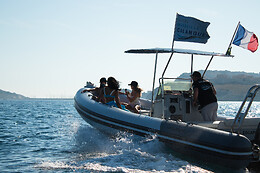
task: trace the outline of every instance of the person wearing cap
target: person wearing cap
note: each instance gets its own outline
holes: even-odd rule
[[[216,95],[216,91],[212,83],[202,78],[200,72],[196,71],[195,70],[191,76],[191,77],[193,81],[193,85],[192,83],[193,89],[193,106],[197,106],[199,103],[199,108],[201,112],[202,118],[203,116],[204,121],[215,121],[217,117],[217,113],[218,105]]]
[[[135,113],[138,113],[138,108],[139,110],[141,105],[139,99],[141,96],[142,89],[138,87],[138,82],[134,81],[133,81],[129,84],[127,85],[131,86],[132,91],[130,94],[126,89],[126,93],[127,99],[128,99],[130,103],[125,105],[127,109]]]

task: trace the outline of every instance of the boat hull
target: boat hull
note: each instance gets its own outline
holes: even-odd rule
[[[154,135],[158,136],[159,140],[163,142],[174,151],[194,157],[200,157],[203,161],[203,157],[208,162],[219,162],[221,165],[238,169],[246,167],[249,163],[252,157],[251,143],[245,136],[214,129],[203,127],[198,125],[175,121],[166,121],[162,119],[136,114],[102,104],[91,99],[92,95],[89,93],[81,93],[80,89],[75,96],[75,107],[84,120],[96,128],[107,129],[104,131],[111,133],[115,133],[119,130],[143,136],[150,135]]]

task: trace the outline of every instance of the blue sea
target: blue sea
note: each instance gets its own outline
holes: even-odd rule
[[[190,172],[197,173],[214,171],[188,159],[184,159],[173,153],[162,143],[158,141],[155,136],[147,138],[121,132],[113,136],[109,136],[94,128],[84,121],[76,111],[74,107],[74,100],[50,99],[33,99],[31,100],[0,100],[0,172],[42,172],[46,173],[67,172],[139,172],[143,173],[150,172]],[[242,102],[219,102],[219,106],[218,115],[234,116],[239,107]],[[256,102],[252,106],[249,116],[255,116],[260,117],[260,102]]]

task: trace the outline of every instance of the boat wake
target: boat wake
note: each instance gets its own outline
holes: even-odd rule
[[[169,153],[163,143],[159,142],[156,136],[146,137],[142,137],[124,132],[120,132],[113,136],[109,136],[102,133],[98,130],[89,126],[79,126],[74,135],[73,146],[69,149],[67,158],[60,159],[53,161],[43,161],[35,166],[35,168],[40,169],[57,171],[58,170],[66,171],[89,172],[185,172],[189,171],[196,172],[209,172],[198,167],[193,166],[187,162],[175,157]]]

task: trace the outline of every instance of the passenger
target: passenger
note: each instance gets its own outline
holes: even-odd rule
[[[196,71],[191,75],[193,82],[193,84],[192,84],[194,92],[193,95],[194,100],[193,102],[193,106],[197,106],[198,102],[200,105],[199,110],[200,108],[202,116],[204,120],[205,121],[215,121],[217,117],[217,113],[218,105],[216,95],[216,91],[213,85],[213,84],[208,81],[203,79],[201,76],[200,72]]]
[[[100,96],[101,92],[106,85],[106,81],[107,82],[105,77],[102,77],[100,80],[100,86],[93,89],[89,89],[81,90],[83,91],[80,93],[84,93],[88,91],[88,92],[92,92],[93,94],[92,100],[93,99],[100,102],[100,101],[103,102],[105,101],[103,100],[102,100]]]
[[[141,104],[139,98],[140,100],[142,90],[143,89],[139,88],[138,83],[139,82],[133,81],[129,84],[131,87],[132,91],[130,94],[126,89],[126,95],[130,103],[129,104],[125,104],[126,108],[127,109],[135,113],[138,113],[138,111],[141,107]]]
[[[101,92],[101,99],[103,99],[105,104],[112,106],[118,107],[118,108],[122,109],[121,104],[119,97],[119,82],[113,77],[109,77],[107,81],[108,86],[107,86],[103,88],[103,92]]]

